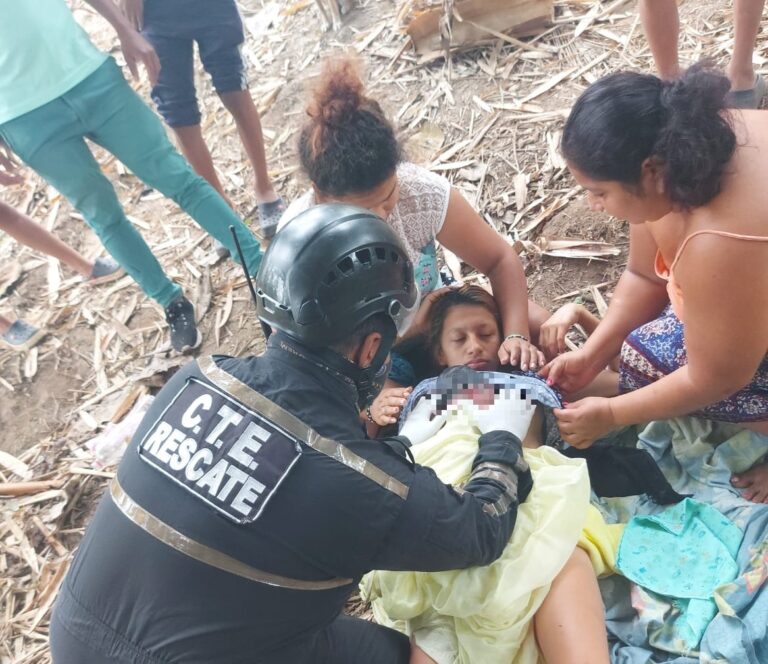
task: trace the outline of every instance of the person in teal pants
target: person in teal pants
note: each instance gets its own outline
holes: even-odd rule
[[[128,85],[114,60],[97,49],[74,19],[64,0],[37,0],[33,3],[19,2],[6,3],[0,23],[0,140],[72,203],[81,212],[109,252],[148,295],[164,308],[174,349],[181,351],[197,347],[201,342],[192,304],[184,297],[181,287],[169,279],[143,239],[126,217],[114,189],[90,151],[85,138],[107,149],[148,185],[172,199],[202,227],[229,249],[233,256],[237,256],[229,227],[234,226],[243,249],[248,272],[255,275],[263,255],[257,240],[216,191],[196,173],[170,143],[161,122]],[[151,46],[130,25],[110,0],[87,0],[116,28],[128,66],[136,75],[138,62],[144,64],[152,81],[157,79],[160,64]]]

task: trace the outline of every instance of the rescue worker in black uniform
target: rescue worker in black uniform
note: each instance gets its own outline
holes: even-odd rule
[[[364,573],[374,569],[436,571],[488,564],[500,555],[514,527],[518,505],[529,493],[533,483],[520,446],[533,410],[508,408],[512,402],[491,406],[470,479],[460,492],[442,483],[431,470],[410,461],[407,446],[425,439],[442,425],[428,401],[414,410],[397,439],[367,440],[359,418],[360,406],[374,397],[390,347],[418,304],[411,262],[393,230],[368,211],[342,204],[311,208],[276,234],[257,275],[259,318],[274,330],[262,356],[239,358],[216,356],[190,362],[160,391],[138,429],[90,525],[62,585],[51,620],[51,647],[54,664],[159,663],[388,664],[409,661],[409,638],[379,625],[342,615],[343,606]]]

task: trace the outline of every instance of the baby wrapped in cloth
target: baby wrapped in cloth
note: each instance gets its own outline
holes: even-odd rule
[[[597,510],[590,505],[590,485],[585,462],[580,459],[568,459],[551,447],[524,450],[534,481],[532,492],[520,507],[513,535],[501,557],[489,566],[442,572],[404,572],[376,571],[366,576],[361,583],[363,597],[370,600],[376,621],[414,636],[417,645],[438,663],[529,664],[543,662],[534,637],[533,617],[547,595],[550,585],[578,545],[586,549],[598,573],[611,573],[622,526],[606,526]],[[446,425],[432,438],[411,448],[416,463],[432,467],[444,482],[459,487],[469,478],[472,461],[477,452],[479,432],[472,420],[472,408],[465,399],[461,408],[449,407]],[[557,405],[557,397],[542,381],[528,385],[531,398],[551,406]],[[439,380],[432,379],[418,386],[404,412],[405,416],[417,399],[429,392],[441,392]],[[502,376],[507,383],[512,377],[491,372],[472,372],[484,377],[493,390],[494,376]],[[527,376],[516,382],[530,382]]]

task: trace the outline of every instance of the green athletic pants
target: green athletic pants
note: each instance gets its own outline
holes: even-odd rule
[[[127,83],[113,59],[109,58],[96,71],[63,95],[21,116],[0,125],[0,136],[21,159],[68,199],[83,215],[109,252],[149,296],[165,307],[181,294],[181,287],[168,278],[140,234],[127,219],[112,185],[102,172],[86,142],[86,138],[108,150],[146,184],[172,199],[203,228],[228,248],[234,258],[237,254],[229,227],[234,226],[243,249],[249,273],[255,276],[262,256],[259,244],[250,231],[211,186],[197,174],[171,144],[159,119],[143,102]]]

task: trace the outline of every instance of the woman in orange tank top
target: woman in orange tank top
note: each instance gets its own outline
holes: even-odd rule
[[[765,437],[768,452],[768,188],[768,112],[725,110],[728,79],[699,64],[671,83],[640,73],[615,73],[591,85],[575,103],[565,127],[561,146],[573,177],[587,190],[591,207],[630,222],[630,255],[604,319],[581,349],[557,356],[541,372],[568,394],[584,388],[620,352],[620,396],[582,399],[557,412],[562,437],[576,447],[584,447],[616,427],[693,414],[711,420],[737,422]],[[768,467],[762,465],[732,479],[748,499],[768,503]]]

